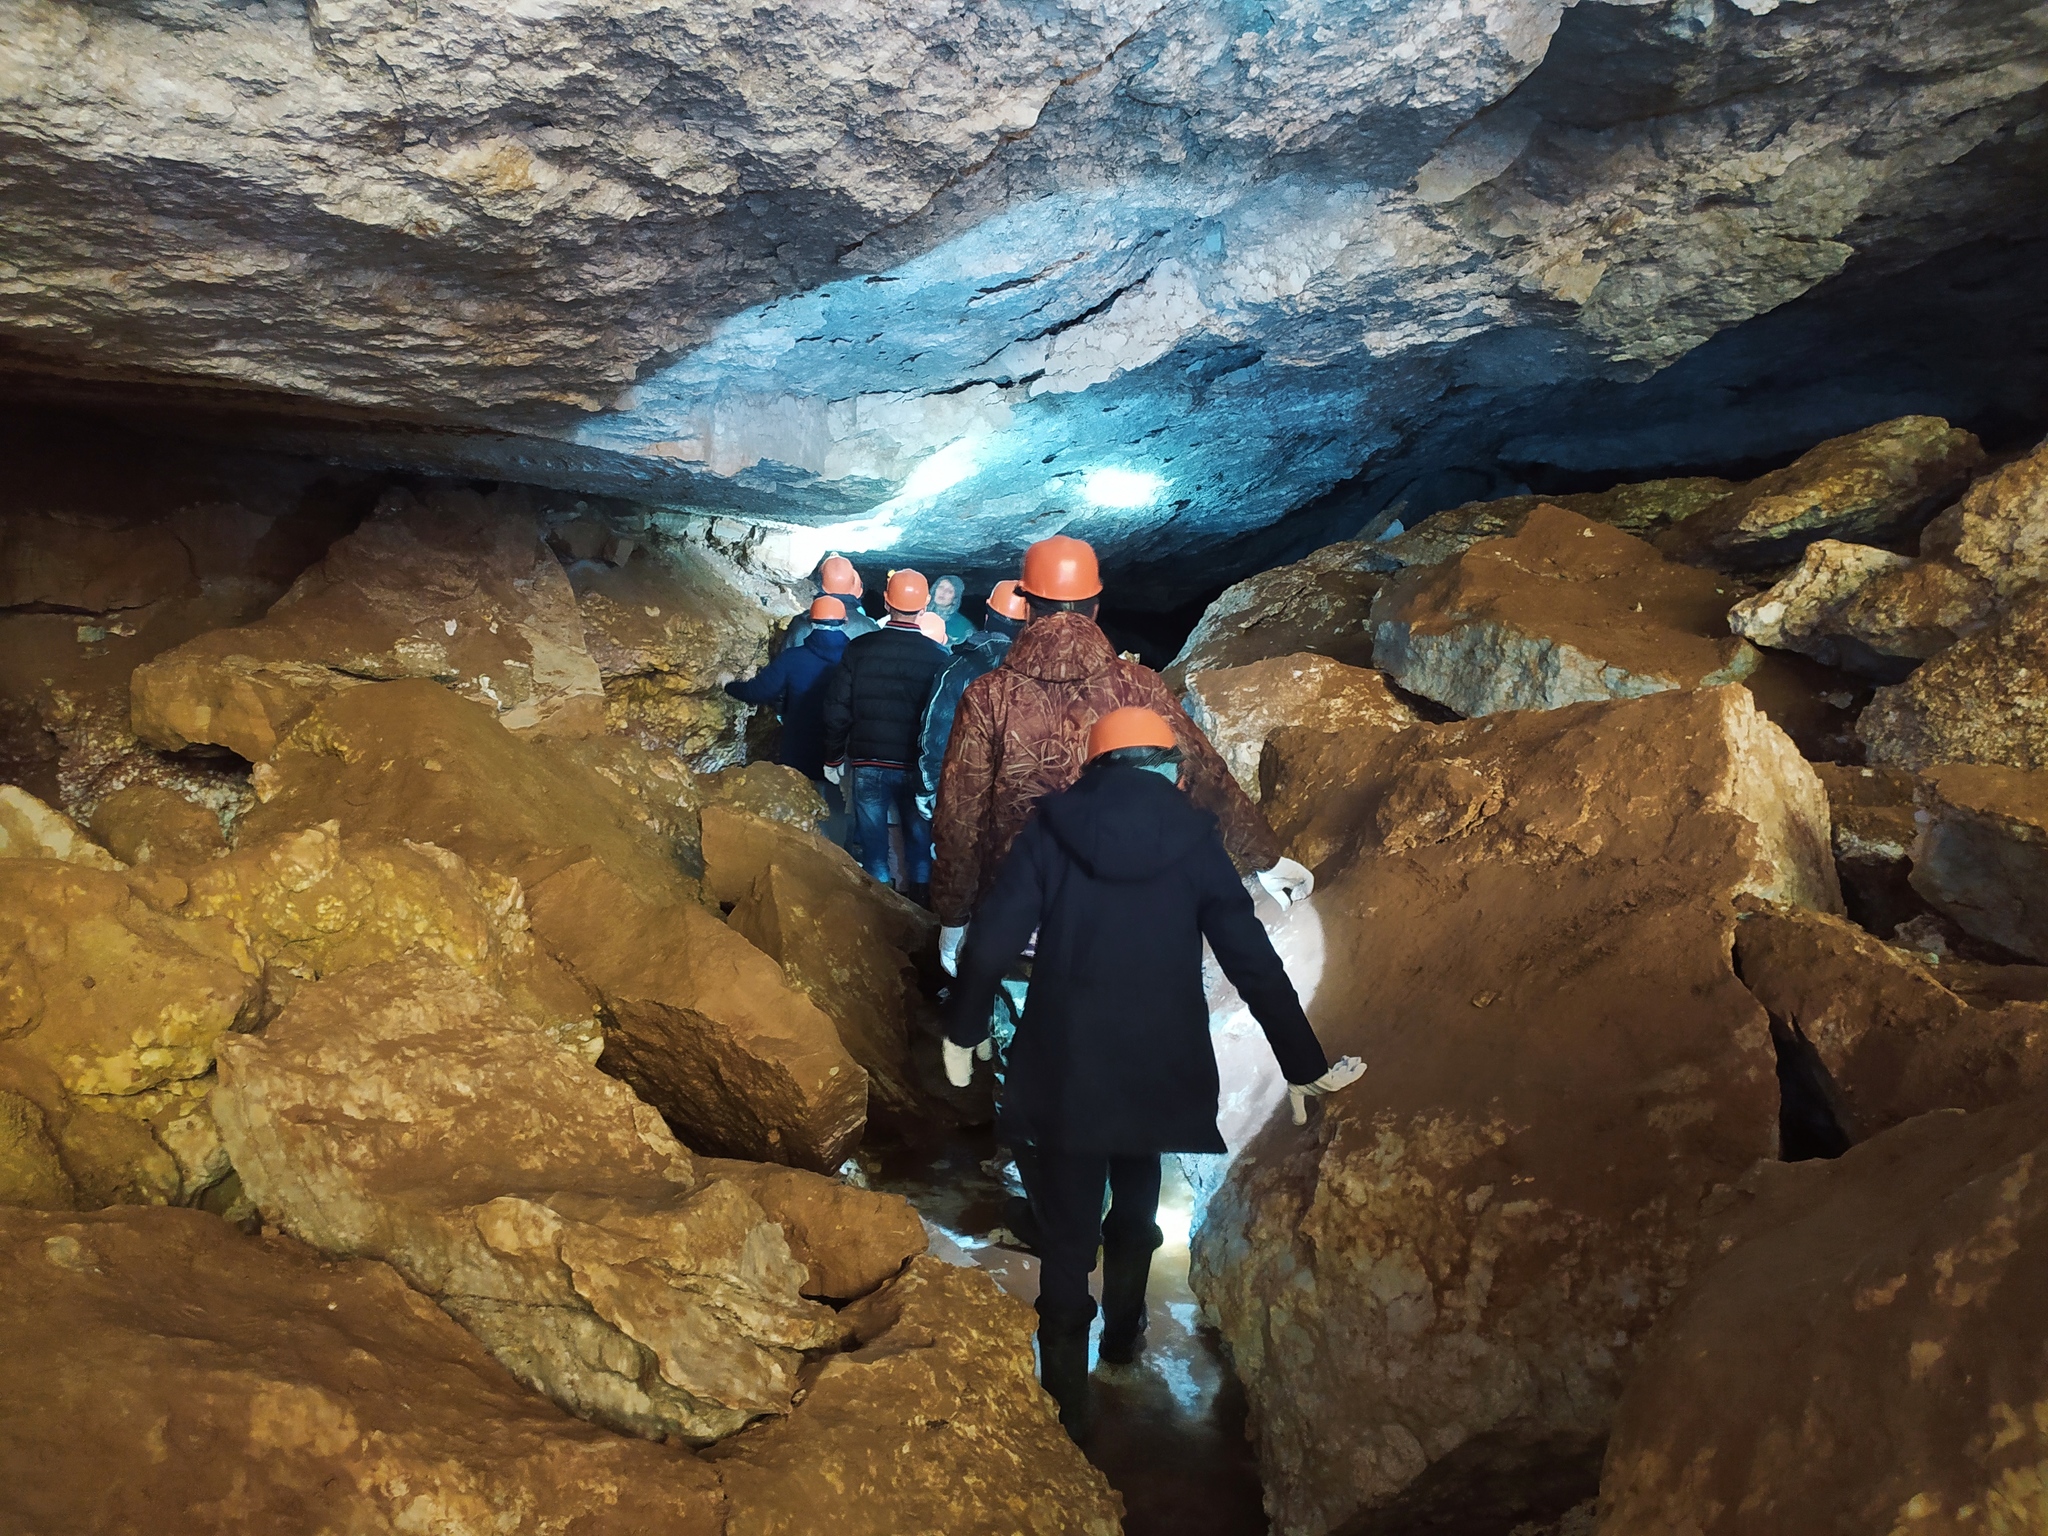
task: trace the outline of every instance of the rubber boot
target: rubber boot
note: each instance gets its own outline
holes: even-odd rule
[[[1104,1326],[1099,1350],[1101,1360],[1112,1365],[1130,1365],[1143,1349],[1147,1317],[1145,1298],[1152,1255],[1164,1238],[1156,1225],[1133,1241],[1113,1244],[1106,1242],[1103,1254],[1102,1307]]]
[[[1058,1406],[1060,1423],[1075,1443],[1084,1443],[1092,1427],[1091,1383],[1089,1369],[1089,1337],[1092,1318],[1057,1319],[1041,1316],[1037,1333],[1041,1382]]]

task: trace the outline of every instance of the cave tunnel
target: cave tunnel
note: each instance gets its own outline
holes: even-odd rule
[[[2048,123],[2048,13],[2017,0],[990,1],[954,5],[0,0],[0,1531],[1207,1536],[1879,1536],[2048,1524]]]

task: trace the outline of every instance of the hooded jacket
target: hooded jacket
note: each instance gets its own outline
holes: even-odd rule
[[[985,1036],[997,986],[1035,930],[1038,936],[1026,1009],[1010,1051],[1004,1106],[1006,1136],[1060,1151],[1117,1155],[1225,1151],[1216,1123],[1219,1083],[1202,978],[1203,940],[1260,1024],[1289,1082],[1308,1083],[1327,1071],[1328,1061],[1222,843],[1214,816],[1196,806],[1166,778],[1138,767],[1102,766],[1088,771],[1074,787],[1044,799],[1011,848],[969,931],[947,1017],[947,1035],[956,1045],[973,1046]]]
[[[961,601],[967,589],[964,578],[956,574],[945,574],[934,579],[929,586],[934,595],[930,603],[930,610],[945,620],[948,646],[957,647],[977,633],[976,626],[961,613]],[[947,603],[941,604],[935,595],[942,583],[950,583],[955,596]]]
[[[777,761],[800,770],[813,780],[822,778],[824,735],[823,710],[828,676],[841,660],[850,641],[840,628],[820,626],[812,628],[801,645],[786,646],[769,665],[750,680],[727,683],[725,692],[744,703],[775,707],[780,713],[783,727]]]
[[[842,665],[828,677],[824,708],[824,749],[826,762],[908,768],[916,762],[923,711],[935,679],[949,662],[949,652],[914,628],[892,622],[874,633],[856,638],[847,645]]]
[[[932,889],[933,910],[947,927],[965,924],[1038,799],[1075,783],[1085,762],[1087,737],[1096,718],[1130,704],[1154,710],[1169,721],[1184,755],[1183,782],[1194,802],[1217,815],[1225,846],[1243,871],[1264,870],[1276,864],[1281,850],[1264,818],[1155,672],[1119,657],[1095,622],[1080,613],[1059,613],[1031,621],[995,670],[972,683],[961,698],[944,761],[934,828],[936,851]]]
[[[972,682],[999,666],[1014,637],[993,628],[976,632],[955,650],[951,661],[934,684],[921,724],[918,793],[922,800],[935,803],[946,754],[961,697]],[[932,815],[929,804],[924,814]]]
[[[842,598],[842,602],[849,612],[842,622],[842,630],[849,639],[874,632],[881,626],[859,608],[859,599]],[[813,631],[814,624],[807,614],[800,614],[793,619],[785,632],[783,646],[785,650],[802,645]]]

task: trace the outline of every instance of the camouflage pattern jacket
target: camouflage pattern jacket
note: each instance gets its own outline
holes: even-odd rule
[[[954,927],[966,922],[1039,798],[1075,783],[1083,767],[1087,737],[1095,720],[1116,708],[1135,705],[1153,709],[1171,722],[1185,758],[1181,780],[1193,801],[1217,815],[1226,846],[1241,873],[1269,868],[1281,857],[1278,842],[1263,818],[1156,672],[1120,658],[1095,623],[1081,614],[1065,613],[1034,620],[1011,646],[1001,665],[972,683],[961,698],[942,770],[936,819],[932,906],[942,923]]]

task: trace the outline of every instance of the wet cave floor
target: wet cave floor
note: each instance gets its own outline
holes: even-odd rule
[[[1085,1453],[1125,1499],[1127,1536],[1262,1536],[1268,1529],[1253,1449],[1246,1437],[1246,1400],[1214,1330],[1203,1326],[1189,1283],[1189,1232],[1194,1200],[1176,1159],[1166,1158],[1159,1222],[1167,1240],[1155,1256],[1148,1293],[1147,1346],[1128,1367],[1094,1365],[1096,1428]],[[863,1147],[858,1160],[869,1186],[909,1198],[934,1232],[934,1252],[985,1269],[1009,1293],[1030,1303],[1037,1295],[1037,1260],[1016,1247],[1004,1221],[1007,1201],[1018,1189],[1013,1171],[997,1151],[992,1130],[964,1130],[921,1145],[897,1140]]]

